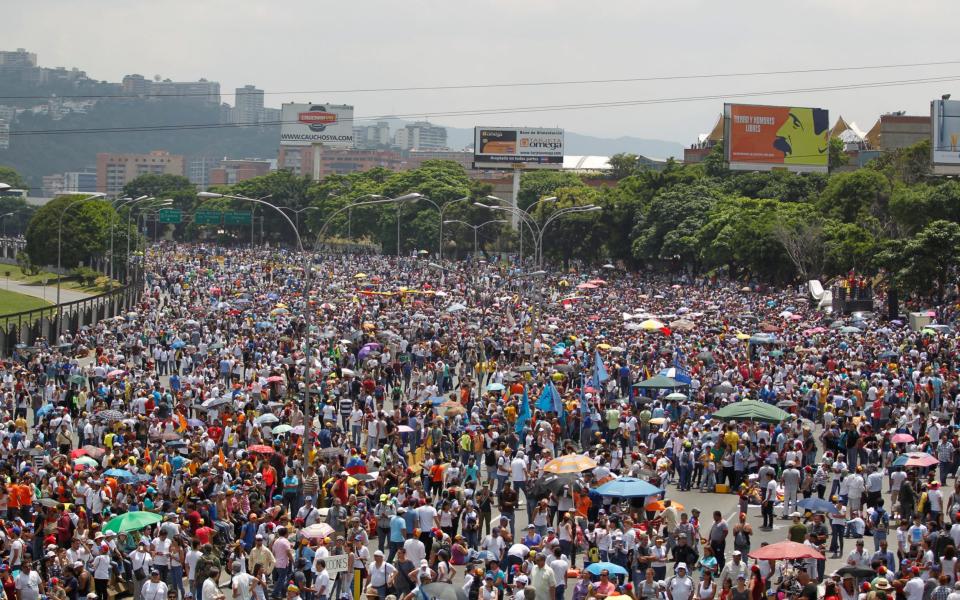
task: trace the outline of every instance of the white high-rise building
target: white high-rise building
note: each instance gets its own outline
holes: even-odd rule
[[[264,91],[255,87],[254,85],[247,85],[242,88],[236,88],[235,95],[234,122],[250,124],[260,123],[264,107]]]
[[[396,132],[393,144],[403,150],[445,149],[447,145],[447,132],[445,128],[437,126],[425,121],[421,121],[407,125]]]

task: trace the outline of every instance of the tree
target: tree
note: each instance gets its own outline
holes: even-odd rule
[[[61,265],[65,268],[76,267],[81,261],[89,262],[92,257],[101,256],[108,251],[111,219],[117,216],[110,203],[100,200],[90,200],[79,202],[86,195],[66,195],[57,197],[38,209],[29,223],[26,234],[26,251],[33,264],[55,266],[57,262],[57,241],[61,240]],[[58,227],[62,216],[62,235]]]
[[[612,168],[608,173],[609,177],[618,180],[634,175],[640,170],[639,163],[639,159],[636,154],[628,153],[617,153],[609,158],[608,163]]]
[[[937,220],[930,223],[921,231],[904,243],[887,245],[879,258],[894,268],[894,280],[902,290],[926,297],[935,297],[938,302],[942,302],[949,276],[960,257],[960,224],[941,220]]]
[[[846,166],[849,162],[849,157],[845,151],[845,143],[839,138],[833,138],[829,140],[828,147],[828,168],[831,172],[841,167]]]
[[[520,187],[517,202],[518,207],[526,210],[534,203],[545,197],[556,195],[556,190],[562,187],[569,187],[582,185],[582,181],[579,175],[567,171],[535,170],[530,172],[526,172],[521,175]]]
[[[710,210],[723,197],[719,191],[705,183],[698,184],[681,184],[662,190],[653,198],[648,209],[639,216],[633,230],[632,252],[635,259],[643,261],[672,260],[676,258],[693,262],[697,262],[699,254],[694,240],[688,235],[697,231],[706,223]],[[670,243],[665,249],[664,244],[668,234],[676,229],[684,233],[671,233]]]
[[[774,225],[772,229],[773,236],[781,245],[803,281],[807,281],[817,278],[823,270],[824,258],[824,233],[822,225],[818,222],[803,222],[795,223],[779,222]]]
[[[865,272],[871,268],[871,260],[878,250],[876,237],[860,224],[839,222],[830,220],[825,223],[824,227],[823,248],[827,273],[840,274],[848,272],[852,269]]]
[[[170,174],[158,174],[148,173],[137,177],[125,185],[123,189],[124,196],[134,198],[145,196],[160,198],[175,192],[183,191],[196,192],[195,186],[187,177]]]
[[[12,168],[0,165],[0,183],[4,183],[15,189],[30,189],[25,179],[22,178],[17,171]]]
[[[928,177],[932,171],[931,156],[931,146],[929,140],[924,140],[905,148],[900,148],[883,154],[866,165],[867,169],[883,173],[891,182],[900,181],[909,184],[914,184],[922,181]]]
[[[891,191],[891,182],[878,171],[862,169],[851,173],[839,173],[832,176],[818,201],[818,206],[824,215],[846,222],[854,222],[868,216],[879,218],[884,225],[888,216],[887,205]]]

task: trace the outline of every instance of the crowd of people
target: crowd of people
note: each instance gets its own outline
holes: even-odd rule
[[[774,289],[724,280],[639,274],[608,268],[578,272],[526,272],[514,265],[368,256],[313,257],[309,290],[299,256],[279,250],[165,244],[145,256],[145,291],[138,310],[18,351],[1,365],[4,431],[0,436],[0,580],[10,600],[106,600],[129,593],[137,600],[276,600],[386,599],[575,600],[594,599],[741,600],[774,597],[958,600],[960,528],[957,338],[950,328],[913,330],[900,321],[823,313],[797,288]],[[751,557],[772,545],[753,539],[782,521],[787,539],[811,551],[809,556]],[[717,412],[749,398],[786,414],[778,418],[726,419]],[[644,493],[605,493],[609,483],[630,483],[633,477],[650,486]],[[675,496],[694,491],[703,504],[685,509]],[[730,523],[716,507],[727,499],[740,513]],[[842,568],[827,570],[827,552],[842,559]]]

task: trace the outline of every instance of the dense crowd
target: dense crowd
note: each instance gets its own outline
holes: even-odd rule
[[[638,600],[742,600],[774,597],[959,600],[960,492],[957,477],[957,338],[950,327],[951,305],[934,309],[940,326],[918,330],[869,315],[831,315],[815,309],[802,290],[769,288],[716,279],[642,275],[616,270],[532,273],[497,262],[443,263],[372,256],[314,257],[309,280],[298,256],[281,251],[171,245],[155,247],[146,258],[146,288],[139,310],[28,348],[3,363],[0,450],[0,578],[9,600],[133,597],[139,599],[327,600],[342,594],[373,599],[561,600],[625,596]],[[767,559],[750,555],[779,549],[751,538],[783,519],[790,552]],[[738,495],[739,516],[729,523],[714,506],[723,493]],[[701,490],[703,505],[686,509],[672,498],[673,491]],[[760,412],[749,418],[725,418],[724,410],[748,405]],[[843,558],[844,568],[828,573],[826,553]]]

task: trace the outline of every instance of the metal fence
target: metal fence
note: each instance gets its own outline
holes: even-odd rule
[[[114,317],[136,309],[143,291],[143,284],[139,269],[134,269],[134,275],[126,285],[104,293],[79,300],[60,304],[59,319],[56,306],[48,307],[4,315],[0,315],[0,357],[8,357],[12,355],[16,346],[22,344],[29,346],[35,345],[41,340],[45,340],[49,343],[55,343],[62,331],[75,332],[86,326],[92,326],[100,321]]]

